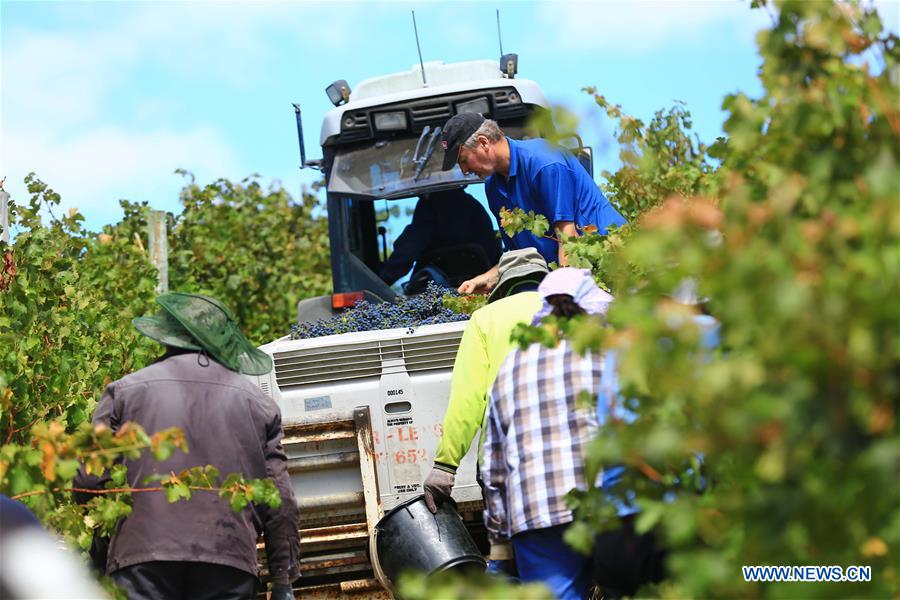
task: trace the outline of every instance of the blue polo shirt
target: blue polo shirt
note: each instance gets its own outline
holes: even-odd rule
[[[579,229],[591,224],[597,226],[599,234],[605,234],[610,225],[621,226],[627,222],[613,207],[584,168],[573,155],[552,146],[543,139],[517,141],[507,137],[510,149],[509,179],[497,174],[490,176],[485,180],[485,190],[489,207],[499,222],[499,212],[502,207],[509,209],[518,208],[544,215],[550,223],[549,235],[554,235],[554,223],[561,221],[573,221]],[[549,263],[558,261],[558,245],[556,241],[543,237],[537,237],[526,230],[508,238],[501,228],[501,234],[506,250],[535,247]]]

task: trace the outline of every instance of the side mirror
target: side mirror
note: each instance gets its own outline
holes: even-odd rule
[[[351,90],[348,83],[344,80],[337,80],[325,88],[326,94],[331,102],[336,106],[347,103],[349,100]]]
[[[572,151],[574,154],[578,161],[588,173],[591,178],[593,178],[593,155],[591,147],[580,147]]]
[[[591,147],[584,146],[582,139],[576,132],[559,136],[559,144],[570,151],[593,179],[593,153]]]

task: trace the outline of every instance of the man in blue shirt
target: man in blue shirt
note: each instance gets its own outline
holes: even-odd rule
[[[475,113],[461,113],[452,117],[443,128],[442,142],[445,152],[442,170],[449,170],[458,164],[464,174],[473,173],[485,179],[485,189],[489,206],[499,222],[500,208],[520,208],[546,217],[555,236],[538,237],[526,230],[511,237],[501,235],[507,250],[535,247],[547,261],[566,266],[568,262],[558,241],[560,234],[575,236],[587,226],[596,226],[599,233],[604,234],[610,226],[620,226],[627,223],[605,197],[590,176],[572,155],[539,139],[519,141],[506,137],[495,122]],[[496,266],[483,274],[464,282],[459,289],[460,293],[490,291],[497,282],[498,275]]]

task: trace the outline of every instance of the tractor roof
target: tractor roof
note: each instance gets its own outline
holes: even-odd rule
[[[340,133],[342,116],[346,112],[415,99],[467,91],[503,87],[515,87],[524,103],[547,106],[547,102],[539,86],[533,81],[522,79],[510,79],[504,76],[495,60],[479,60],[447,64],[437,61],[424,63],[427,85],[423,85],[420,65],[416,64],[408,71],[370,78],[359,83],[351,93],[349,102],[327,112],[323,120],[320,138],[320,143],[324,145],[329,138]]]

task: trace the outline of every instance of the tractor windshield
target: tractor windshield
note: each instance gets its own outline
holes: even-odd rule
[[[458,167],[446,172],[440,170],[444,151],[438,146],[429,156],[422,151],[418,160],[413,161],[418,142],[417,138],[396,138],[389,140],[380,140],[336,154],[327,191],[380,198],[407,196],[414,190],[455,183],[472,183],[480,180],[477,176],[464,176]]]
[[[476,183],[481,180],[476,175],[464,176],[458,166],[447,172],[441,171],[443,152],[437,136],[433,142],[428,135],[420,137],[400,137],[378,140],[337,150],[328,183],[328,192],[386,199],[407,197],[430,188],[447,187]],[[511,137],[520,139],[524,131],[519,126],[505,132]],[[429,141],[432,145],[429,153]]]

